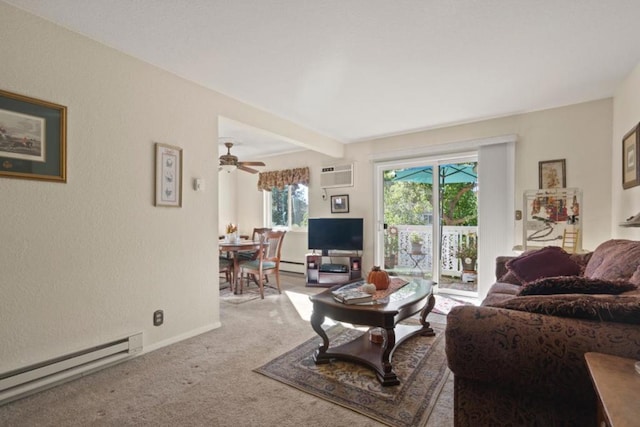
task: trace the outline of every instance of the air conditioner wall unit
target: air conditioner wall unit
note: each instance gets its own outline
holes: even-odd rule
[[[322,168],[320,179],[320,188],[326,188],[351,187],[353,186],[353,174],[354,164],[346,164],[348,165],[330,166],[326,166]]]

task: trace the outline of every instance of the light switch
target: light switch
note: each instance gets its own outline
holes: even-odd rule
[[[195,191],[204,191],[204,180],[201,178],[195,178],[193,181],[193,187]]]

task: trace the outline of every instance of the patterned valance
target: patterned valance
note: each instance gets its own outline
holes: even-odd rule
[[[274,188],[277,188],[281,190],[286,186],[300,184],[308,185],[310,172],[308,167],[299,168],[275,171],[263,172],[259,174],[259,178],[257,186],[259,190],[270,191]]]

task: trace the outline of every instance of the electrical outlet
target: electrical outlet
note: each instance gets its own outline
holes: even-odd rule
[[[154,326],[159,326],[163,324],[164,319],[164,315],[163,310],[156,310],[153,314],[153,322]]]

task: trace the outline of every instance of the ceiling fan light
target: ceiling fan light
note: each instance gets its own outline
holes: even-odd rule
[[[236,168],[236,166],[234,165],[221,165],[221,170],[226,172],[229,173],[233,172]]]

